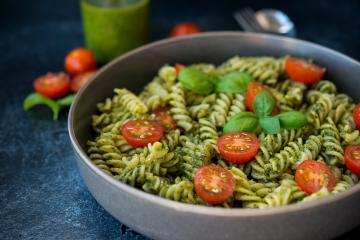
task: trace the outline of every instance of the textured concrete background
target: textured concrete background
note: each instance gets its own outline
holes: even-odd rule
[[[31,84],[34,78],[48,71],[58,71],[62,69],[64,56],[72,48],[83,45],[82,31],[78,0],[17,0],[0,0],[0,7],[0,144],[0,239],[144,239],[146,238],[130,230],[112,217],[99,206],[89,193],[78,172],[67,134],[66,123],[67,113],[63,112],[59,121],[53,123],[49,109],[40,107],[28,112],[22,111],[22,101],[32,90]],[[315,42],[337,50],[360,60],[360,22],[358,15],[360,8],[360,1],[327,1],[323,0],[313,1],[257,1],[204,1],[188,0],[176,1],[152,0],[152,31],[154,40],[166,37],[171,27],[177,22],[185,20],[197,22],[204,30],[238,30],[239,28],[231,16],[232,11],[250,4],[256,9],[267,7],[279,8],[289,14],[296,24],[300,38]],[[359,227],[339,239],[358,239],[360,232]]]

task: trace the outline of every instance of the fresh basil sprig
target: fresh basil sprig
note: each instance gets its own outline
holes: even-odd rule
[[[257,129],[259,125],[259,120],[257,116],[254,113],[250,112],[240,112],[231,117],[228,122],[224,125],[223,131],[224,133],[228,133],[236,131],[255,132]]]
[[[57,120],[59,116],[59,113],[62,107],[70,106],[73,100],[75,95],[69,95],[63,98],[56,101],[41,95],[37,93],[31,93],[24,101],[23,105],[24,109],[24,110],[28,110],[36,106],[41,105],[45,105],[49,107],[52,110],[53,114],[53,120]]]
[[[265,117],[270,116],[274,109],[275,105],[275,101],[271,94],[268,91],[264,90],[263,90],[256,95],[253,103],[254,111],[258,117],[262,118]]]
[[[218,92],[235,93],[243,93],[247,90],[249,83],[253,80],[252,77],[248,74],[241,72],[231,72],[225,75],[217,82],[215,90]]]
[[[238,113],[229,119],[229,121],[224,125],[223,132],[228,133],[238,131],[254,132],[260,127],[268,134],[276,134],[280,132],[281,128],[292,129],[297,129],[302,127],[306,125],[307,121],[306,116],[302,112],[294,111],[288,112],[284,112],[275,116],[271,116],[274,109],[276,105],[275,100],[272,96],[268,91],[265,90],[260,92],[255,96],[253,105],[255,114],[251,112],[244,112]]]
[[[184,67],[180,72],[178,77],[181,84],[186,88],[196,93],[205,95],[211,93],[214,89],[214,85],[211,78],[206,74],[199,70],[192,67]]]

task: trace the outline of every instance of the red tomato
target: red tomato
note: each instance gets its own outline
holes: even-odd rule
[[[334,188],[336,184],[336,177],[332,170],[329,167],[322,163],[318,162],[314,160],[304,160],[298,167],[295,174],[295,179],[297,184],[301,190],[309,194],[319,191],[322,187],[326,187],[331,192]]]
[[[233,133],[226,134],[220,137],[217,142],[217,146],[223,158],[227,160],[236,164],[243,164],[251,160],[257,153],[260,147],[260,143],[256,136],[253,134],[245,132],[231,132]]]
[[[200,28],[196,25],[192,23],[188,22],[183,22],[174,26],[170,34],[171,37],[173,37],[187,35],[196,33],[201,32]]]
[[[268,90],[266,87],[261,84],[257,82],[251,82],[248,86],[248,88],[245,95],[245,103],[248,108],[250,111],[254,111],[253,107],[253,103],[256,95],[260,92],[264,90]]]
[[[347,147],[345,151],[345,163],[347,167],[351,172],[360,177],[360,146],[359,144],[355,145],[356,144],[352,145],[347,146]]]
[[[64,65],[67,72],[71,75],[76,75],[78,74],[96,70],[96,61],[94,56],[92,52],[87,49],[83,48],[76,48],[68,53],[65,59]]]
[[[33,84],[35,91],[42,95],[52,99],[55,99],[61,97],[65,95],[69,92],[70,88],[70,79],[67,74],[63,72],[51,73],[50,72],[46,74],[41,76],[34,81]]]
[[[360,130],[360,103],[358,103],[355,107],[353,111],[353,118],[357,128],[358,129]]]
[[[160,140],[161,138],[164,134],[164,130],[160,123],[156,121],[144,120],[131,120],[129,121],[123,125],[121,130],[122,134],[128,143],[134,147],[145,147],[148,143],[152,143]]]
[[[313,84],[319,81],[323,76],[326,70],[326,69],[319,66],[315,64],[309,62],[303,59],[298,58],[288,57],[285,62],[285,69],[288,76],[292,79],[296,81],[301,82],[305,84]]]
[[[175,64],[176,72],[179,73],[185,66],[185,65],[177,63]]]
[[[161,107],[154,110],[154,113],[157,117],[157,119],[165,129],[166,131],[170,131],[175,129],[177,128],[177,124],[175,120],[173,119],[169,113],[167,108],[165,107]]]
[[[224,202],[228,200],[233,194],[235,186],[235,180],[231,172],[220,166],[214,165],[208,165],[203,167],[196,172],[196,175],[194,180],[195,190],[202,200],[210,204],[219,204]]]
[[[88,72],[79,74],[74,77],[71,83],[71,84],[70,88],[72,92],[77,93],[83,85],[87,82],[94,76],[96,72],[94,71],[90,72]]]

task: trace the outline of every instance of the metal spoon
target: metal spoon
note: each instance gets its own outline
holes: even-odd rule
[[[296,33],[294,24],[286,14],[279,10],[273,9],[263,9],[261,10],[260,10],[255,13],[255,17],[260,26],[266,31],[278,34],[290,36],[291,37],[295,37]]]
[[[291,37],[295,37],[296,33],[294,24],[286,14],[279,10],[273,9],[264,9],[260,10],[255,13],[251,8],[248,7],[234,13],[234,16],[238,23],[242,26],[244,30],[249,31],[266,32],[275,34],[284,35]]]

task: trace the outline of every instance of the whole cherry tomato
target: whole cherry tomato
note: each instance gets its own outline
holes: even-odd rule
[[[174,26],[170,34],[171,37],[175,37],[180,36],[192,34],[201,32],[200,28],[195,24],[193,23],[187,22],[183,22]]]
[[[96,61],[94,56],[92,52],[87,49],[83,48],[77,48],[69,52],[65,58],[64,66],[66,70],[69,74],[74,76],[75,75],[87,72],[96,70]]]

